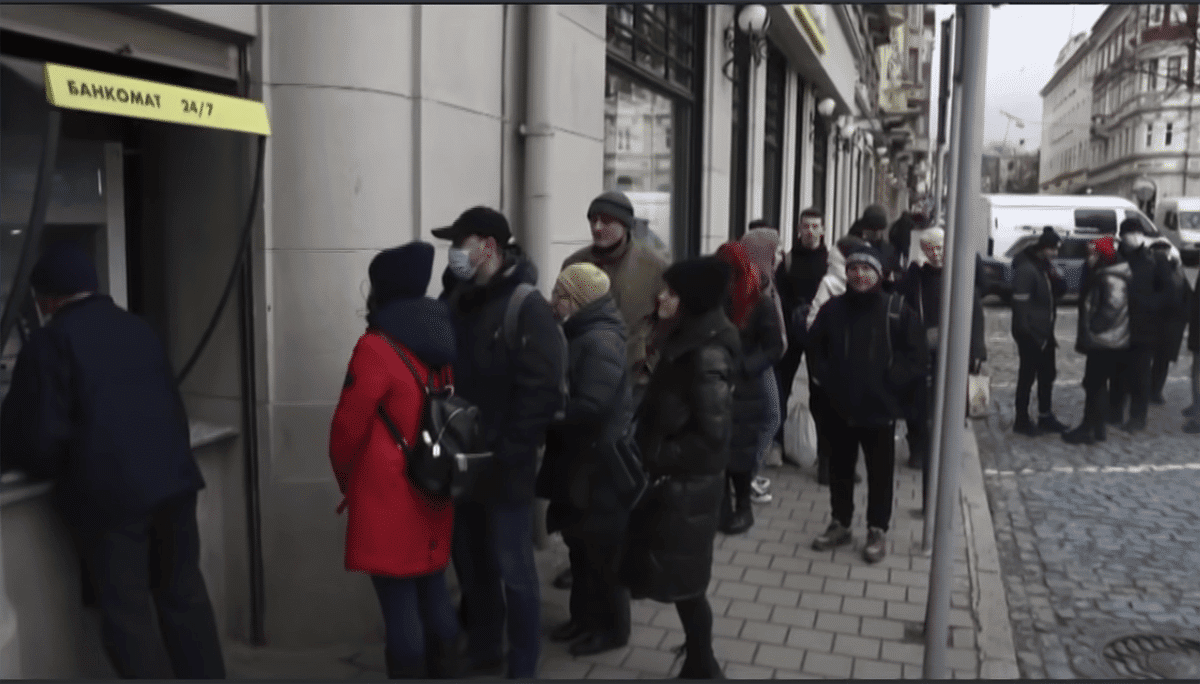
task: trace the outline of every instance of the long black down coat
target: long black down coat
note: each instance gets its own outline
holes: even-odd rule
[[[573,314],[562,326],[568,341],[568,376],[570,392],[563,422],[553,425],[547,435],[546,450],[537,481],[537,495],[550,500],[547,522],[548,532],[561,531],[566,535],[617,538],[624,532],[629,512],[621,504],[613,482],[614,464],[607,461],[615,452],[604,448],[620,439],[628,430],[633,414],[630,379],[626,361],[626,327],[612,295],[606,295]]]
[[[710,582],[714,541],[723,494],[732,426],[732,398],[734,365],[740,354],[739,333],[720,309],[700,316],[685,318],[664,345],[639,413],[637,440],[653,485],[631,517],[621,575],[634,597],[670,603],[704,594]]]
[[[735,360],[736,367],[733,412],[734,427],[731,441],[729,470],[736,472],[750,472],[757,461],[758,440],[766,414],[763,373],[782,358],[784,351],[783,333],[769,297],[764,293],[756,305],[744,330],[739,331],[742,354],[740,361]]]

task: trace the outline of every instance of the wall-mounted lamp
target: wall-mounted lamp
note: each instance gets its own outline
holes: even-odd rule
[[[729,81],[737,80],[730,74],[730,68],[740,57],[749,56],[757,65],[766,59],[766,32],[771,23],[766,6],[758,4],[742,6],[735,20],[736,28],[733,24],[726,28],[724,35],[726,47],[732,55],[722,67],[722,71]]]
[[[827,97],[819,102],[817,106],[817,110],[820,115],[828,119],[832,115],[836,108],[836,102],[832,97]]]
[[[887,146],[878,146],[875,151],[881,158],[886,158],[888,150]]]

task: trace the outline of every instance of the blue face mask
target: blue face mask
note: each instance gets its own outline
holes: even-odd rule
[[[470,264],[469,251],[464,248],[451,248],[448,253],[449,261],[449,268],[454,275],[461,280],[468,280],[472,279],[478,270],[478,266]]]

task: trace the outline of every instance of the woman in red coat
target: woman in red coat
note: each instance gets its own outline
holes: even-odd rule
[[[369,573],[378,595],[386,628],[386,658],[389,678],[455,678],[459,625],[449,597],[444,574],[449,561],[453,515],[451,499],[426,494],[407,479],[405,457],[379,414],[380,406],[408,444],[415,440],[423,408],[423,388],[432,369],[434,382],[450,382],[456,345],[449,312],[444,304],[424,296],[431,273],[434,249],[429,243],[415,242],[377,254],[369,268],[368,328],[355,347],[331,427],[330,458],[337,481],[345,499],[341,507],[349,510],[344,564],[347,570]],[[399,355],[409,358],[419,379]]]

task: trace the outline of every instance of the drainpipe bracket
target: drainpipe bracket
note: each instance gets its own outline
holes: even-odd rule
[[[522,136],[529,137],[553,137],[555,133],[553,127],[548,124],[519,124],[518,131]]]

